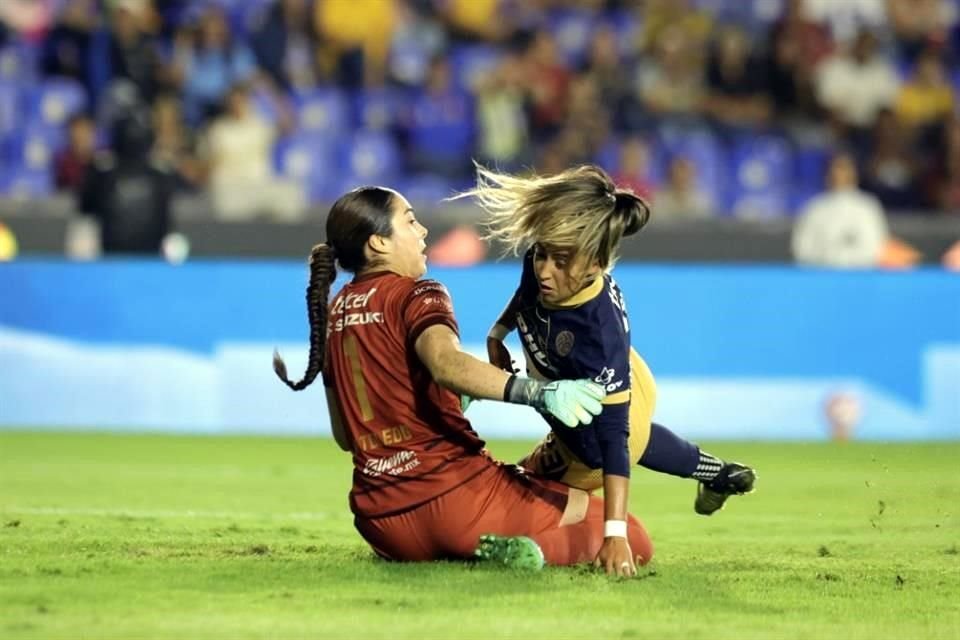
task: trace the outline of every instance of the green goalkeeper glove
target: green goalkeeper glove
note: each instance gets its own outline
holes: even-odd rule
[[[566,380],[543,382],[529,378],[521,378],[515,375],[508,380],[504,393],[504,401],[532,406],[539,411],[551,414],[568,427],[575,427],[581,424],[590,424],[594,416],[602,412],[602,401],[606,394],[602,386],[590,380]]]

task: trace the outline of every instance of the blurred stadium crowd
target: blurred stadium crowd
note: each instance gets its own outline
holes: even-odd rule
[[[473,159],[509,170],[557,171],[579,162],[599,162],[622,183],[654,198],[659,218],[780,217],[793,214],[823,188],[829,158],[841,148],[854,161],[862,187],[889,209],[960,212],[960,121],[956,109],[960,31],[955,0],[3,0],[0,7],[0,195],[35,197],[72,190],[89,209],[91,176],[110,168],[148,164],[160,193],[202,193],[219,219],[241,220],[264,215],[280,220],[300,220],[312,203],[328,201],[358,183],[394,184],[416,202],[435,202],[470,183]]]

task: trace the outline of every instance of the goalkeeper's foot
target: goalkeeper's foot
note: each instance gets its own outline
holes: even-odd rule
[[[510,568],[531,571],[540,570],[544,564],[544,557],[540,546],[531,538],[520,536],[511,536],[511,537],[489,534],[481,536],[474,555],[477,559],[503,565]]]
[[[728,497],[735,495],[742,495],[753,491],[756,475],[754,470],[742,464],[731,462],[725,464],[714,479],[708,482],[698,482],[698,491],[694,506],[696,513],[708,516],[722,509]]]

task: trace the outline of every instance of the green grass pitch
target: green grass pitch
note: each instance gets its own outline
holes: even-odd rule
[[[377,561],[353,529],[346,498],[350,480],[349,458],[324,439],[13,433],[0,433],[0,638],[458,638],[816,638],[960,638],[960,464],[960,443],[902,444],[797,444],[713,443],[710,451],[755,465],[761,474],[756,494],[731,500],[726,510],[708,519],[692,513],[693,483],[636,469],[632,483],[631,507],[650,530],[656,546],[655,564],[631,581],[613,580],[585,568],[548,568],[539,574],[519,574],[456,562],[408,565]],[[500,458],[515,460],[531,443],[494,442],[490,449]]]

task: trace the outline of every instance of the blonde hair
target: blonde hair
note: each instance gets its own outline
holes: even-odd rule
[[[621,238],[636,233],[650,220],[650,209],[645,200],[628,189],[617,189],[609,175],[601,168],[594,165],[585,165],[550,176],[521,177],[497,173],[477,164],[477,182],[474,188],[454,198],[472,197],[488,214],[486,239],[502,242],[507,253],[518,254],[536,242],[552,248],[569,250],[574,255],[585,256],[589,264],[596,260],[603,269],[613,265]]]

